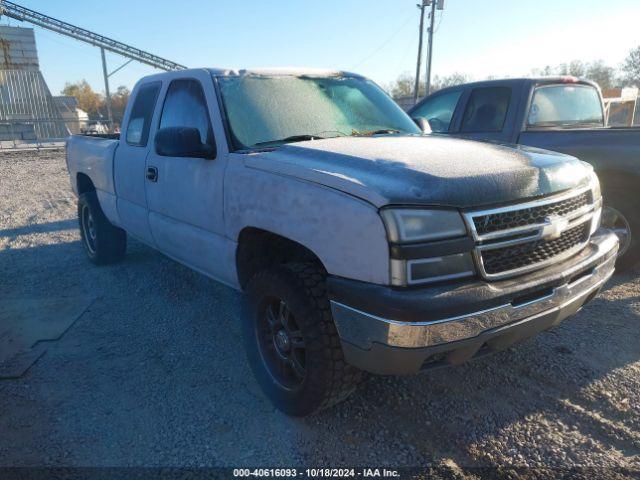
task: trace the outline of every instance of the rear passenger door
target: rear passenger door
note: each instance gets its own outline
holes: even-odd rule
[[[459,114],[452,127],[452,131],[457,135],[465,138],[503,142],[513,142],[516,129],[516,123],[519,98],[519,90],[510,85],[497,85],[499,86],[478,87],[469,91],[464,95]]]
[[[114,179],[118,214],[121,224],[126,231],[149,245],[154,244],[148,221],[148,214],[147,201],[145,190],[145,165],[150,143],[150,130],[162,84],[159,80],[140,84],[134,89],[132,98],[133,104],[123,121],[124,129],[121,135],[119,144],[114,157]]]
[[[165,156],[158,153],[156,145],[152,143],[146,164],[148,172],[156,172],[147,179],[146,186],[149,211],[149,222],[157,248],[166,254],[204,273],[219,279],[224,276],[223,257],[226,251],[223,220],[223,179],[227,158],[226,144],[222,138],[220,117],[212,77],[205,70],[189,72],[185,77],[174,76],[166,82],[162,103],[153,134],[166,127],[184,127],[197,129],[200,135],[201,143],[216,146],[216,157],[212,159],[202,158]]]

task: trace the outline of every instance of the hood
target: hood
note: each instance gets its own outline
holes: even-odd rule
[[[367,201],[378,207],[390,204],[444,206],[460,208],[478,207],[512,202],[551,194],[585,184],[588,180],[591,168],[574,157],[535,148],[464,140],[437,135],[420,136],[343,137],[287,144],[270,151],[252,154],[246,157],[246,166],[299,178],[334,188]]]

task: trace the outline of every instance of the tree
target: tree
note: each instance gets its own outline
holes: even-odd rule
[[[586,78],[595,82],[603,89],[609,89],[615,87],[617,83],[616,69],[605,64],[602,60],[598,60],[587,65],[584,75]]]
[[[408,97],[413,95],[415,81],[415,77],[408,72],[404,72],[393,82],[386,87],[391,96],[394,98]],[[421,85],[421,89],[424,94],[424,85]]]
[[[99,116],[104,100],[101,94],[93,91],[93,90],[86,80],[82,80],[74,83],[67,82],[62,90],[61,94],[63,95],[75,97],[78,102],[78,107],[86,112],[91,116]]]
[[[406,71],[398,77],[394,82],[387,86],[387,90],[393,98],[412,97],[415,85],[415,77]],[[469,75],[456,72],[452,74],[443,76],[436,75],[432,78],[431,85],[431,93],[444,88],[472,81]],[[418,96],[423,98],[426,86],[424,81],[420,81]]]
[[[557,74],[554,67],[548,65],[543,68],[536,68],[531,70],[530,75],[535,77],[542,76],[552,76]]]
[[[569,63],[565,63],[560,65],[556,70],[559,75],[568,75],[578,77],[584,77],[587,69],[587,65],[579,60],[574,60]]]
[[[431,82],[431,93],[444,88],[470,82],[472,79],[469,75],[457,72],[449,75],[443,76],[435,75]]]
[[[640,45],[630,51],[624,62],[622,66],[622,71],[624,74],[624,81],[628,84],[633,86],[640,87]]]
[[[530,72],[532,76],[546,76],[567,75],[584,78],[594,81],[603,89],[615,87],[618,82],[616,69],[605,64],[603,60],[599,60],[592,62],[583,62],[579,60],[574,60],[570,62],[558,65],[554,67],[548,65],[541,69],[534,69]]]
[[[111,100],[114,123],[121,124],[124,114],[124,112],[130,96],[130,90],[125,86],[119,86],[114,94],[112,95]]]

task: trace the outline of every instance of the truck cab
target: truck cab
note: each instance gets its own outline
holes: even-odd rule
[[[640,205],[635,192],[640,184],[640,130],[636,127],[608,127],[600,89],[597,84],[587,80],[567,76],[562,77],[520,78],[482,81],[445,88],[428,96],[408,111],[413,118],[427,121],[434,133],[478,140],[532,146],[560,152],[575,156],[591,164],[601,180],[605,198],[603,224],[618,235],[621,243],[619,269],[629,269],[640,263],[640,217],[637,212]]]

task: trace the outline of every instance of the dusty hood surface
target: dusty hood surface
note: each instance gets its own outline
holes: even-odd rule
[[[433,205],[466,208],[505,203],[553,193],[587,183],[590,168],[574,157],[529,147],[509,146],[464,140],[435,135],[416,136],[345,137],[288,144],[271,151],[249,155],[246,159],[246,166],[292,176],[332,187],[370,202],[377,206],[392,204]]]

